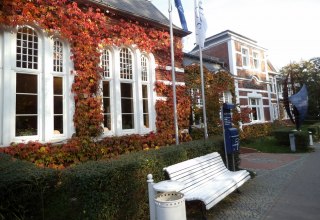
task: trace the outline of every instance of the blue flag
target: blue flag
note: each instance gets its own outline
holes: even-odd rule
[[[307,85],[303,85],[299,92],[293,95],[289,98],[290,102],[292,103],[294,107],[297,112],[297,114],[294,114],[296,118],[295,119],[297,130],[299,130],[301,125],[305,118],[307,114],[308,108],[308,92],[306,86]]]
[[[178,11],[181,24],[181,25],[183,29],[183,30],[188,31],[186,20],[184,15],[184,11],[181,3],[181,0],[175,0],[175,5]]]

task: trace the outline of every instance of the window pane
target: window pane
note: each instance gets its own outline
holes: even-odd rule
[[[134,119],[133,114],[123,114],[122,117],[122,128],[125,129],[133,129],[134,127]]]
[[[148,113],[148,100],[143,100],[143,113]]]
[[[54,77],[54,94],[57,95],[62,95],[63,93],[63,86],[62,81],[63,81],[62,77]]]
[[[122,97],[133,98],[132,93],[132,84],[130,83],[121,83],[121,95]]]
[[[17,94],[16,97],[16,114],[37,114],[37,94],[33,95],[27,95]]]
[[[54,45],[53,58],[53,71],[58,72],[63,72],[63,44],[59,41],[54,41]]]
[[[133,64],[132,57],[130,50],[128,48],[124,48],[120,50],[120,78],[123,79],[131,79],[133,78],[132,65]]]
[[[102,54],[102,59],[101,59],[103,71],[103,77],[110,77],[110,51],[108,50],[104,50]]]
[[[132,99],[128,99],[122,98],[121,103],[122,109],[122,113],[133,113],[133,101]]]
[[[104,122],[104,126],[105,130],[111,130],[111,111],[110,94],[110,82],[108,81],[104,81],[102,82],[103,86],[103,106]]]
[[[54,117],[54,133],[57,134],[63,134],[63,116],[61,115],[57,115],[55,116]]]
[[[149,128],[149,114],[145,114],[143,115],[144,121],[144,126],[147,128]]]
[[[103,96],[106,97],[110,97],[110,88],[109,81],[103,81]]]
[[[20,68],[37,69],[38,67],[38,38],[36,32],[30,28],[26,27],[24,27],[19,29],[17,35],[16,62],[16,66]]]
[[[142,97],[144,98],[148,98],[148,89],[147,85],[142,85]]]
[[[110,114],[105,114],[104,117],[104,128],[108,128],[108,130],[111,130],[111,118]]]
[[[37,135],[37,116],[16,116],[16,136],[28,136]]]
[[[128,83],[121,83],[121,99],[122,119],[122,128],[125,129],[133,129],[134,127],[134,116],[133,97],[132,84]]]
[[[104,112],[105,113],[110,113],[110,98],[103,98]]]
[[[141,58],[141,80],[146,82],[147,80],[148,82],[148,61],[147,57],[143,55]]]
[[[55,96],[54,99],[54,114],[63,114],[63,97],[61,96]]]
[[[16,91],[18,93],[37,93],[37,77],[36,75],[26,74],[19,74],[18,72],[17,76],[17,80]]]
[[[54,77],[53,85],[54,91],[53,98],[54,118],[54,134],[63,134],[63,110],[64,106],[63,99],[63,78],[61,77]]]

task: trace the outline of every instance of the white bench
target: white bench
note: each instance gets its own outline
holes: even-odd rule
[[[244,170],[236,171],[229,171],[226,167],[219,153],[215,152],[199,157],[195,158],[164,168],[164,170],[168,175],[171,180],[173,180],[184,183],[184,188],[178,192],[183,193],[186,201],[191,201],[198,200],[204,203],[206,210],[208,210],[228,195],[237,189],[247,181],[250,179],[250,175],[248,171]]]

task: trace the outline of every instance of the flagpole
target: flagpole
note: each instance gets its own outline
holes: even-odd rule
[[[204,136],[206,140],[208,137],[207,124],[206,109],[205,94],[205,90],[203,68],[203,63],[202,52],[202,48],[200,44],[199,47],[200,61],[200,65],[201,81],[202,97],[203,111],[204,127]]]
[[[204,131],[204,136],[206,140],[208,138],[207,123],[206,111],[205,92],[205,85],[203,70],[203,63],[202,52],[202,48],[204,45],[205,37],[203,33],[204,27],[201,26],[205,25],[203,23],[203,21],[201,21],[201,17],[199,9],[200,4],[199,6],[198,0],[194,0],[195,12],[195,23],[196,37],[197,43],[199,47],[200,70],[201,78],[201,87],[202,97],[203,111]],[[198,25],[200,25],[200,30],[198,29]],[[202,19],[204,18],[202,14]]]
[[[169,10],[170,30],[170,36],[171,54],[171,61],[172,79],[173,94],[174,114],[174,121],[175,135],[176,145],[179,145],[178,124],[177,119],[177,115],[176,96],[176,85],[175,80],[176,82],[175,75],[175,66],[174,53],[173,34],[172,15],[172,4],[171,0],[169,0]]]

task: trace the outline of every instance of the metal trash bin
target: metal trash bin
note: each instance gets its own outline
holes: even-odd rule
[[[166,193],[161,193],[157,194],[155,198],[156,212],[156,219],[159,220],[186,220],[186,211],[184,195],[182,193],[176,192],[164,192]]]

